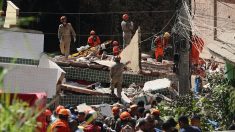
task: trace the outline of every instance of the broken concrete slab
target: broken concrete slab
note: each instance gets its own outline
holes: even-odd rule
[[[139,50],[140,34],[140,28],[138,28],[129,45],[124,49],[123,50],[120,54],[122,64],[123,63],[125,63],[130,61],[132,63],[130,63],[126,66],[131,69],[134,72],[138,73],[140,70],[140,55]]]
[[[73,92],[86,94],[97,95],[105,95],[105,93],[100,92],[88,89],[84,87],[79,87],[71,85],[65,84],[61,84],[61,89],[64,90],[70,91]]]
[[[151,81],[146,82],[144,85],[143,89],[145,92],[148,91],[156,91],[162,89],[169,88],[171,85],[171,81],[169,79],[165,78],[161,79],[158,79]]]

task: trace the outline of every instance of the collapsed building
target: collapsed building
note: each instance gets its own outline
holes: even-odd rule
[[[5,89],[11,87],[10,92],[15,92],[17,87],[19,92],[37,92],[42,91],[50,94],[49,98],[52,98],[59,93],[63,95],[69,95],[60,99],[61,104],[65,103],[74,104],[87,102],[89,104],[98,104],[104,102],[114,101],[115,100],[106,89],[102,89],[102,87],[108,87],[109,79],[109,67],[113,62],[109,60],[100,60],[93,56],[88,56],[93,52],[91,48],[83,50],[79,49],[77,53],[73,54],[68,61],[60,61],[59,55],[53,58],[44,56],[44,60],[47,60],[48,66],[44,67],[43,65],[39,66],[42,58],[44,35],[42,33],[28,30],[24,30],[15,28],[0,30],[6,36],[3,36],[1,45],[6,47],[0,49],[5,50],[1,54],[1,63],[7,63],[7,67],[3,64],[10,72],[11,62],[18,63],[14,66],[17,67],[19,63],[22,68],[18,75],[14,75],[14,71],[10,77],[6,78],[5,82],[11,83],[12,78],[16,78],[15,81],[18,81],[19,86],[10,86],[4,85]],[[141,40],[139,28],[128,47],[125,48],[121,55],[123,61],[131,61],[132,63],[128,66],[128,70],[124,72],[124,87],[128,88],[130,85],[130,88],[125,90],[125,96],[128,96],[128,91],[136,92],[136,94],[144,93],[150,91],[149,93],[152,94],[160,93],[169,97],[177,96],[178,86],[178,75],[173,72],[173,66],[174,64],[173,60],[163,60],[162,62],[158,62],[150,57],[149,55],[141,54],[140,45]],[[39,81],[36,85],[31,79],[30,86],[39,85],[38,87],[32,88],[27,87],[27,90],[21,87],[26,87],[27,83],[23,85],[19,85],[24,81],[17,79],[23,76],[28,76],[27,71],[28,67],[32,68],[31,74],[35,72],[35,74],[43,74],[46,76],[39,76],[43,81]],[[49,78],[46,74],[46,70],[50,71],[51,65],[53,65],[52,69],[57,69],[52,73],[58,73],[55,76],[56,80],[52,80],[54,84],[46,87],[51,90],[40,89],[39,87],[44,85],[47,81],[44,81]],[[19,13],[19,8],[15,9],[13,2],[8,1],[9,6],[14,10],[16,17]],[[61,81],[65,75],[66,80],[71,80],[77,82],[74,86],[70,83]],[[15,46],[20,43],[25,44],[23,51],[21,46],[14,49]],[[11,21],[8,27],[12,27],[15,23]],[[18,41],[13,40],[8,38],[17,38]],[[107,44],[111,43],[108,41],[103,44]],[[55,62],[60,66],[58,67],[53,62]],[[162,86],[159,82],[164,82]],[[151,83],[144,84],[149,81]],[[129,97],[124,101],[128,101]],[[157,79],[161,80],[154,82]],[[43,72],[39,73],[41,69]],[[95,103],[91,101],[98,101]],[[32,48],[29,50],[26,48]]]

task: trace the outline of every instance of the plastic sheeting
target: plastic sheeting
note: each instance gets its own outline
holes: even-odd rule
[[[146,91],[154,91],[170,87],[171,83],[171,81],[169,79],[165,78],[161,79],[159,79],[151,81],[146,82],[144,85],[143,90]]]

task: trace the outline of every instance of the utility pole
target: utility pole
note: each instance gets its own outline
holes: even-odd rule
[[[186,9],[188,8],[185,7],[190,7],[190,0],[181,0],[182,3],[179,16],[179,20],[183,23],[181,27],[181,28],[177,31],[181,33],[180,39],[181,39],[179,54],[180,58],[179,56],[179,95],[184,95],[190,92],[190,88],[191,84],[190,80],[191,76],[190,67],[189,57],[190,51],[190,43],[191,35],[190,37],[191,31],[190,22],[189,15],[190,15],[187,10],[191,8]]]
[[[214,31],[213,29],[214,33],[214,40],[218,39],[217,38],[217,0],[214,0]]]

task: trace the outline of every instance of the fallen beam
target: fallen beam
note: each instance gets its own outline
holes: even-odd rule
[[[70,85],[66,84],[61,84],[61,90],[65,90],[74,92],[86,94],[95,95],[106,95],[103,93],[99,92],[84,88]]]

